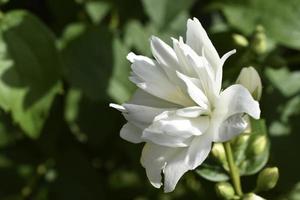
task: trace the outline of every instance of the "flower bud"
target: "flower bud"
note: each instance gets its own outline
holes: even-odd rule
[[[275,187],[278,181],[279,176],[279,172],[277,167],[273,167],[271,168],[267,168],[260,172],[258,176],[257,181],[256,190],[259,191],[266,191],[271,189]]]
[[[239,147],[243,145],[249,140],[250,136],[251,135],[246,134],[242,134],[236,138],[233,142],[233,146],[235,146]]]
[[[232,36],[235,43],[240,46],[243,47],[247,47],[249,44],[248,40],[247,39],[247,38],[242,35],[238,34],[233,34]]]
[[[215,185],[215,189],[218,196],[223,199],[232,199],[234,197],[235,193],[234,189],[230,183],[226,182],[220,182]]]
[[[259,25],[260,26],[257,26],[252,43],[253,50],[258,54],[262,54],[266,53],[267,49],[267,40],[263,26]]]
[[[211,151],[214,158],[222,163],[227,160],[226,159],[225,151],[224,147],[222,143],[214,143],[212,150],[213,151]]]
[[[267,142],[267,137],[263,135],[256,137],[251,145],[250,150],[250,152],[254,154],[255,155],[259,155],[264,152],[267,146],[268,140]]]
[[[251,193],[244,195],[245,196],[241,199],[244,200],[265,200],[265,199],[253,193]]]
[[[252,67],[247,67],[242,69],[237,79],[236,83],[240,84],[247,88],[252,95],[255,100],[259,100],[261,98],[262,90],[262,85],[260,77],[256,70]]]

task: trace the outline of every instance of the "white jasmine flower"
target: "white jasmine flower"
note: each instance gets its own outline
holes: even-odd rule
[[[180,36],[179,40],[173,38],[173,48],[156,37],[150,39],[152,53],[155,59],[129,53],[127,57],[131,64],[132,72],[130,78],[139,88],[128,103],[121,105],[111,104],[110,106],[115,108],[122,112],[128,123],[123,126],[120,133],[122,138],[133,143],[145,142],[141,158],[141,164],[145,167],[148,178],[153,186],[159,188],[162,184],[162,172],[164,176],[164,192],[173,191],[177,183],[184,173],[201,165],[211,150],[212,142],[224,142],[241,133],[247,127],[247,123],[243,118],[244,112],[257,119],[261,116],[258,102],[254,100],[248,90],[240,84],[233,85],[222,91],[221,87],[222,79],[222,67],[226,59],[236,51],[227,52],[221,59],[199,21],[195,18],[187,21],[186,43]]]

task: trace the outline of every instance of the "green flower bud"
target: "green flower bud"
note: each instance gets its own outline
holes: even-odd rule
[[[225,199],[232,199],[234,197],[235,193],[234,189],[230,183],[226,182],[220,182],[216,184],[215,187],[216,192],[219,197]]]
[[[249,193],[249,194],[244,195],[242,199],[243,200],[265,200],[265,199],[253,193]]]
[[[214,143],[213,147],[211,152],[212,152],[213,157],[217,160],[222,163],[226,161],[226,156],[224,147],[222,143]]]
[[[242,35],[238,34],[233,34],[232,36],[235,43],[240,46],[243,47],[247,47],[249,44],[248,40],[247,39],[247,38]]]
[[[279,172],[277,167],[273,167],[271,168],[267,168],[260,172],[257,179],[256,191],[266,191],[271,189],[275,187],[278,181],[279,176]]]
[[[246,67],[242,69],[237,79],[236,83],[239,84],[240,84],[247,88],[252,95],[254,99],[259,100],[260,100],[262,93],[262,85],[260,77],[255,68],[251,67]]]
[[[236,138],[233,143],[233,146],[235,146],[239,147],[246,143],[249,139],[250,137],[250,135],[246,134],[242,134]]]
[[[251,147],[250,151],[255,155],[259,155],[263,152],[264,152],[267,146],[268,140],[267,142],[267,137],[263,135],[256,137],[253,142],[251,146]]]
[[[263,26],[259,25],[260,26],[257,26],[252,43],[253,50],[258,54],[262,54],[266,53],[267,49],[267,40]]]

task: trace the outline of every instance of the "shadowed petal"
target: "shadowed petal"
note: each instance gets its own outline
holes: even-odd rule
[[[191,105],[192,103],[191,99],[180,90],[180,88],[173,84],[166,75],[164,71],[160,68],[156,62],[144,56],[138,56],[130,52],[127,57],[132,63],[131,67],[132,69],[132,73],[130,79],[133,82],[139,87],[145,91],[155,96],[170,102],[181,105]]]
[[[234,136],[243,131],[246,127],[246,122],[242,118],[242,114],[245,113],[256,119],[260,118],[260,113],[259,102],[255,101],[249,92],[246,88],[240,85],[232,85],[225,90],[221,93],[216,105],[215,110],[212,116],[212,125],[211,125],[214,130],[214,142],[222,142],[230,139]]]
[[[123,139],[133,143],[139,143],[143,142],[141,137],[142,135],[142,129],[139,128],[132,124],[128,122],[122,128],[120,132],[120,137],[123,138]]]
[[[217,71],[217,67],[220,66],[220,58],[215,48],[211,42],[205,30],[202,26],[198,19],[194,18],[193,19],[189,19],[187,23],[186,41],[187,45],[188,45],[198,53],[198,55],[202,55],[202,50],[204,50],[205,56],[208,60],[209,62],[212,66],[215,72]]]
[[[170,192],[174,190],[176,185],[185,172],[189,170],[195,169],[197,166],[201,165],[208,155],[211,147],[211,139],[206,136],[200,136],[199,139],[193,141],[191,147],[175,148],[165,147],[151,143],[147,143],[144,147],[141,158],[141,164],[145,167],[148,178],[153,185],[158,188],[162,185],[161,183],[162,179],[161,174],[162,170],[164,174],[164,192]]]
[[[176,111],[166,111],[155,117],[153,123],[147,128],[143,132],[142,138],[149,141],[159,145],[173,147],[184,147],[189,145],[191,140],[193,136],[197,136],[203,134],[209,126],[209,117],[205,116],[194,118],[187,118],[176,115]]]

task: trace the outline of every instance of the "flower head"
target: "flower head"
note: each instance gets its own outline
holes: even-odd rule
[[[128,123],[124,125],[120,132],[121,137],[126,140],[135,143],[145,142],[141,158],[141,164],[145,167],[148,178],[153,186],[159,188],[163,184],[165,192],[173,191],[177,183],[184,173],[201,165],[208,155],[211,149],[212,142],[221,142],[226,141],[239,134],[248,126],[243,117],[245,113],[257,119],[261,116],[258,102],[253,99],[250,93],[244,86],[237,84],[229,87],[223,91],[221,90],[223,65],[226,59],[236,51],[227,52],[221,59],[199,21],[195,18],[187,21],[186,43],[180,36],[179,40],[173,38],[173,48],[156,37],[151,38],[151,48],[154,59],[132,53],[128,54],[127,58],[132,63],[130,80],[139,87],[130,101],[122,105],[110,104],[115,108],[122,112]],[[162,180],[162,171],[164,175],[164,184]]]

